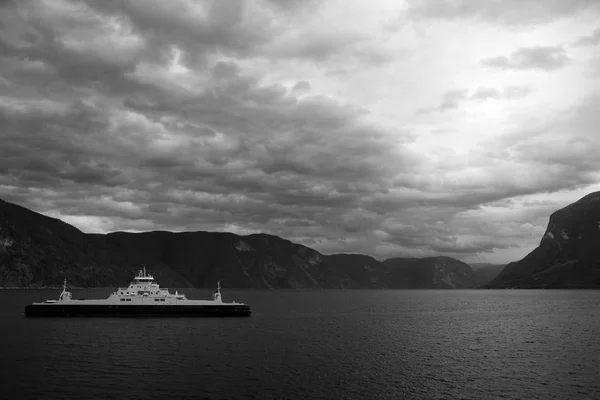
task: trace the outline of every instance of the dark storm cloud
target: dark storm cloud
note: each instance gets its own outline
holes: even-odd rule
[[[461,258],[466,254],[490,253],[498,249],[509,249],[516,245],[497,240],[495,233],[481,229],[482,221],[466,219],[461,220],[461,228],[453,220],[447,217],[451,214],[442,206],[433,206],[428,208],[426,212],[416,207],[408,207],[420,214],[419,220],[413,219],[408,224],[409,218],[389,220],[380,225],[379,237],[388,244],[393,244],[399,252],[405,251],[407,255],[429,256],[443,254]],[[463,231],[467,232],[467,236],[462,236]]]
[[[454,156],[428,163],[427,155],[409,150],[413,133],[381,123],[370,111],[320,94],[334,91],[316,75],[283,78],[271,73],[280,63],[329,71],[341,65],[347,71],[387,62],[391,53],[373,44],[372,37],[349,30],[313,29],[309,18],[321,2],[167,2],[72,2],[55,0],[46,2],[13,2],[0,12],[0,188],[3,198],[99,230],[131,229],[212,230],[272,233],[328,251],[432,255],[439,251],[463,256],[508,247],[510,242],[494,242],[492,231],[480,229],[480,220],[468,219],[460,227],[452,221],[460,213],[479,209],[480,204],[540,191],[558,190],[583,183],[594,166],[584,169],[550,166],[550,173],[528,167],[543,157],[530,142],[504,143],[503,150],[478,158],[472,155],[473,172]],[[514,100],[528,95],[528,86],[486,87],[455,89],[444,94],[436,110],[449,111],[467,102]],[[576,126],[584,133],[593,115],[588,111],[575,111],[563,127]],[[515,153],[522,164],[509,164]],[[471,232],[479,232],[484,239],[474,240]]]
[[[524,47],[517,50],[508,56],[499,56],[482,60],[482,64],[486,66],[503,69],[515,69],[519,70],[538,69],[548,71],[559,69],[568,65],[571,60],[562,47],[560,46],[547,47],[543,46],[538,46],[534,47]]]
[[[396,168],[413,169],[414,157],[402,149],[402,137],[397,135],[392,142],[387,132],[368,122],[368,112],[319,96],[297,97],[310,91],[310,82],[299,81],[289,89],[277,84],[262,84],[260,75],[246,74],[235,60],[211,60],[217,50],[243,56],[263,40],[260,29],[249,34],[238,3],[227,6],[214,3],[207,8],[206,24],[195,24],[176,7],[164,8],[141,7],[139,3],[100,3],[63,3],[64,9],[28,8],[36,3],[23,4],[2,22],[16,15],[24,18],[2,31],[2,42],[9,51],[2,56],[3,78],[10,81],[9,103],[0,103],[4,125],[3,137],[9,145],[2,147],[1,184],[14,188],[25,186],[37,192],[37,199],[29,200],[31,192],[14,189],[7,197],[26,205],[44,204],[69,215],[116,217],[137,227],[141,218],[165,227],[208,226],[229,221],[269,231],[272,218],[286,219],[287,224],[316,225],[327,219],[334,225],[340,209],[356,207],[367,190],[385,191]],[[180,65],[195,69],[200,61],[206,70],[204,84],[180,89],[164,71],[175,56],[172,46],[204,56],[180,58]],[[106,21],[118,14],[127,18],[107,26]],[[40,63],[37,69],[22,68],[25,63]],[[32,79],[40,83],[36,88],[26,85]],[[341,230],[352,228],[341,223]]]
[[[390,61],[390,55],[385,51],[367,46],[368,37],[349,30],[327,30],[316,31],[308,27],[290,32],[290,18],[299,18],[306,21],[322,6],[322,2],[310,1],[288,2],[248,2],[240,0],[223,1],[213,0],[194,2],[178,0],[167,3],[157,0],[140,1],[126,0],[119,2],[107,2],[87,1],[88,6],[108,17],[127,19],[130,30],[144,38],[143,57],[149,61],[160,63],[168,61],[174,46],[178,48],[185,63],[200,69],[217,53],[232,57],[255,57],[288,58],[306,61],[324,61],[336,58],[346,59],[358,64],[380,64]]]
[[[190,2],[179,0],[167,2],[151,0],[143,2],[133,1],[106,2],[88,1],[88,6],[95,9],[108,16],[126,18],[135,32],[145,39],[144,57],[158,63],[168,61],[173,44],[179,46],[184,52],[185,61],[192,64],[204,62],[206,56],[218,51],[231,55],[248,56],[255,47],[270,40],[270,25],[267,18],[247,18],[247,9],[244,1],[234,0],[225,2],[221,1]]]
[[[14,113],[0,107],[0,118],[3,128],[2,136],[3,144],[0,149],[0,167],[6,174],[12,174],[23,184],[37,184],[43,186],[53,187],[57,181],[67,181],[75,183],[102,183],[108,185],[122,183],[118,178],[120,172],[102,161],[109,155],[101,145],[102,138],[95,136],[105,128],[104,124],[98,122],[96,114],[84,106],[75,104],[71,109],[63,114],[53,115],[42,109],[28,108],[24,112]]]
[[[511,25],[523,25],[545,23],[568,16],[575,13],[598,11],[600,4],[595,0],[549,0],[545,1],[529,0],[506,0],[474,1],[468,0],[448,1],[426,0],[415,0],[410,2],[409,11],[411,15],[422,18],[445,19],[476,18],[487,22]]]
[[[403,209],[419,208],[415,212],[426,214],[428,219],[434,221],[439,218],[475,208],[481,205],[508,198],[523,196],[543,192],[552,192],[560,190],[578,188],[584,185],[593,182],[590,177],[583,176],[575,170],[563,170],[557,171],[545,177],[540,177],[538,171],[531,172],[523,178],[528,180],[527,185],[515,180],[505,168],[507,167],[503,165],[496,168],[480,168],[480,178],[457,183],[451,181],[445,182],[430,181],[421,185],[421,192],[411,196],[403,193],[377,193],[364,200],[364,206],[383,213],[394,208]],[[528,166],[518,173],[525,174]]]
[[[101,17],[73,4],[67,4],[70,14],[64,15],[49,7],[45,7],[45,3],[19,2],[13,7],[6,10],[0,18],[4,27],[0,40],[4,62],[28,64],[32,67],[37,62],[39,73],[51,73],[57,77],[64,78],[73,84],[98,84],[102,82],[109,82],[113,85],[126,72],[132,70],[135,66],[137,56],[134,48],[120,41],[125,38],[117,27],[108,27]]]

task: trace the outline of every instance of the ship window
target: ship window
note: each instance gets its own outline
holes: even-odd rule
[[[126,299],[126,301],[131,301],[131,299]]]
[[[164,302],[165,300],[166,299],[161,299],[159,300]]]
[[[120,301],[125,301],[125,299],[120,299]]]
[[[155,302],[161,301],[158,299],[154,299]]]

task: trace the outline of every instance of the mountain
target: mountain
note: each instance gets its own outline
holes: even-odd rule
[[[497,264],[487,263],[469,263],[470,267],[475,271],[476,271],[479,269],[496,265]]]
[[[105,240],[94,235],[87,235],[72,226],[54,218],[47,217],[16,205],[0,200],[0,286],[11,287],[58,285],[67,276],[73,285],[89,287],[110,285],[114,282],[127,282],[137,268],[127,265],[117,249],[111,248]],[[187,280],[175,272],[167,270],[159,272],[166,273],[171,280],[185,286],[191,286]]]
[[[384,264],[390,267],[390,278],[389,285],[393,288],[407,288],[430,289],[455,288],[472,288],[476,286],[475,276],[474,272],[470,266],[462,262],[449,257],[443,257],[415,258],[393,258],[385,260]]]
[[[477,263],[469,264],[474,271],[475,275],[475,282],[478,287],[486,284],[492,281],[502,270],[506,264]]]
[[[344,254],[324,255],[310,248],[273,235],[257,234],[244,236],[219,232],[187,232],[177,233],[162,231],[135,233],[86,234],[68,224],[0,199],[0,287],[40,287],[60,285],[65,277],[73,287],[111,287],[127,285],[135,272],[144,266],[166,287],[213,287],[219,279],[224,287],[249,288],[349,288],[460,288],[476,286],[475,274],[468,265],[448,257],[440,257],[421,259],[392,259],[381,262],[372,257],[360,254]]]
[[[550,217],[548,227],[538,247],[520,261],[509,263],[493,281],[482,287],[487,288],[600,288],[600,220],[600,192],[594,192],[567,206],[553,213]]]
[[[388,288],[388,269],[384,264],[370,256],[359,254],[334,254],[325,256],[323,268],[329,271],[330,280],[328,281],[329,287],[345,288],[349,289],[366,288]]]

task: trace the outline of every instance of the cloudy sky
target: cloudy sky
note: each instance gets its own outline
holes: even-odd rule
[[[537,246],[546,228],[550,213],[600,188],[600,1],[595,0],[313,1],[216,1],[152,0],[126,1],[2,0],[0,14],[0,198],[61,219],[87,232],[167,230],[176,231],[227,231],[242,234],[265,231],[325,252],[359,252],[377,257],[447,255],[468,262],[510,262],[521,258]]]

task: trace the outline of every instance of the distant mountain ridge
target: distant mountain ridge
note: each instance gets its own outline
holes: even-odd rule
[[[477,263],[479,264],[470,264],[475,274],[476,285],[479,287],[488,283],[492,281],[504,268],[507,265],[505,264]]]
[[[555,212],[550,216],[548,227],[538,247],[520,261],[509,263],[496,277],[483,288],[600,288],[600,192],[594,192],[567,206]]]
[[[385,260],[384,264],[390,267],[391,271],[390,278],[390,282],[393,287],[407,289],[411,288],[428,289],[455,288],[472,288],[477,286],[476,283],[475,273],[471,267],[465,263],[449,257],[439,256],[441,257],[417,258],[393,258]]]
[[[75,287],[112,287],[126,285],[138,269],[145,265],[165,287],[213,287],[219,279],[223,286],[233,288],[274,288],[316,289],[339,288],[353,289],[366,288],[471,288],[478,286],[476,274],[469,265],[449,257],[432,257],[420,259],[407,259],[393,258],[382,262],[363,254],[342,254],[324,255],[313,249],[272,235],[258,234],[242,236],[231,233],[211,232],[188,232],[176,233],[161,231],[134,233],[87,234],[68,224],[0,199],[0,287],[38,287],[59,285],[65,277]]]

